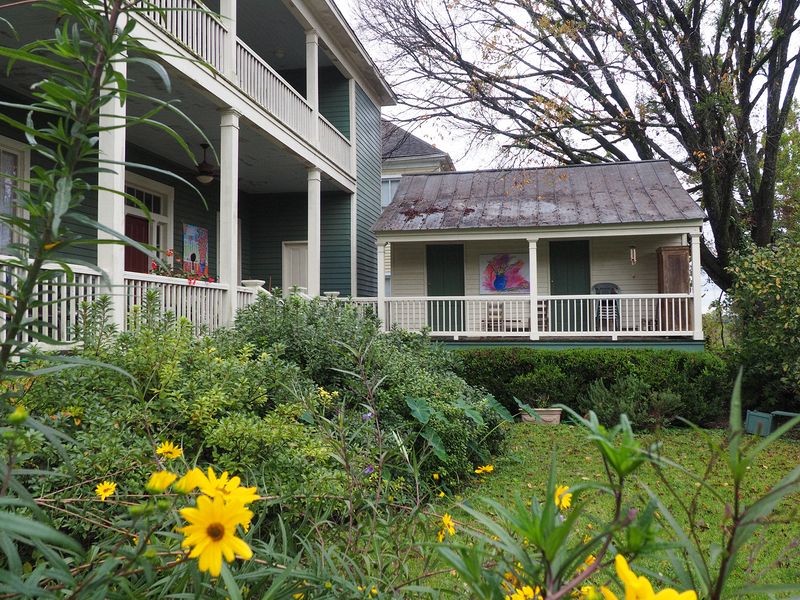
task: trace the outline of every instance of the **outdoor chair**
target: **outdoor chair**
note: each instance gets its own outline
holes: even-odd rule
[[[620,307],[619,300],[611,299],[601,299],[594,301],[595,309],[595,327],[597,331],[615,331],[619,329],[620,325]],[[606,283],[598,283],[592,286],[592,293],[599,295],[615,295],[620,293],[620,287],[613,283],[604,282]]]

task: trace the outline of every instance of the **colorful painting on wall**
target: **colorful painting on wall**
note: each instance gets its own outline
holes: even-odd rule
[[[184,271],[195,273],[202,276],[208,276],[209,272],[208,256],[209,252],[209,239],[208,230],[199,226],[183,224],[183,243],[184,259],[183,263]]]
[[[479,255],[481,272],[480,289],[480,294],[505,294],[528,293],[530,289],[528,256],[513,254],[496,254],[492,255]]]

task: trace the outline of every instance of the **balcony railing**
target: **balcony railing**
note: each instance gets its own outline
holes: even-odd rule
[[[235,56],[230,58],[236,65],[236,77],[232,82],[255,103],[268,112],[305,142],[317,147],[321,153],[346,172],[352,173],[351,142],[322,116],[318,116],[318,123],[314,123],[315,113],[307,101],[261,57],[238,37],[235,46]],[[226,73],[225,38],[230,34],[224,23],[199,0],[153,0],[153,8],[145,13],[149,20],[178,42],[189,52],[207,63],[222,75]],[[318,129],[318,141],[313,134],[316,125]]]
[[[239,87],[253,100],[290,128],[304,139],[310,139],[313,123],[314,111],[302,96],[261,58],[241,40],[237,40],[236,64]]]
[[[616,339],[620,337],[693,336],[692,310],[693,297],[689,294],[619,294],[607,295],[537,296],[535,312],[529,296],[507,297],[468,296],[434,297],[390,297],[385,299],[385,326],[417,331],[427,328],[435,336],[459,338],[464,337],[599,337]]]
[[[348,172],[351,172],[351,144],[329,121],[322,116],[319,116],[319,142],[320,150],[334,162]]]

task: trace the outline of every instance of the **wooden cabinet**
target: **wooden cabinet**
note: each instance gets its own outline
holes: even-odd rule
[[[686,246],[666,246],[657,249],[658,279],[658,292],[666,294],[688,294],[690,290],[690,248]],[[691,300],[677,298],[660,298],[659,316],[661,328],[670,331],[687,331],[692,329],[692,319]]]

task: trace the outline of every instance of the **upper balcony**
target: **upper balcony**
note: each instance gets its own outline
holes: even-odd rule
[[[207,6],[198,0],[154,0],[153,4],[159,8],[148,12],[143,23],[146,27],[154,25],[192,59],[203,61],[215,76],[221,76],[294,135],[299,143],[309,146],[348,175],[354,178],[353,126],[354,100],[351,88],[352,82],[333,51],[279,0],[227,2],[221,11],[219,0],[210,0]],[[221,14],[231,3],[235,8],[236,16]]]

